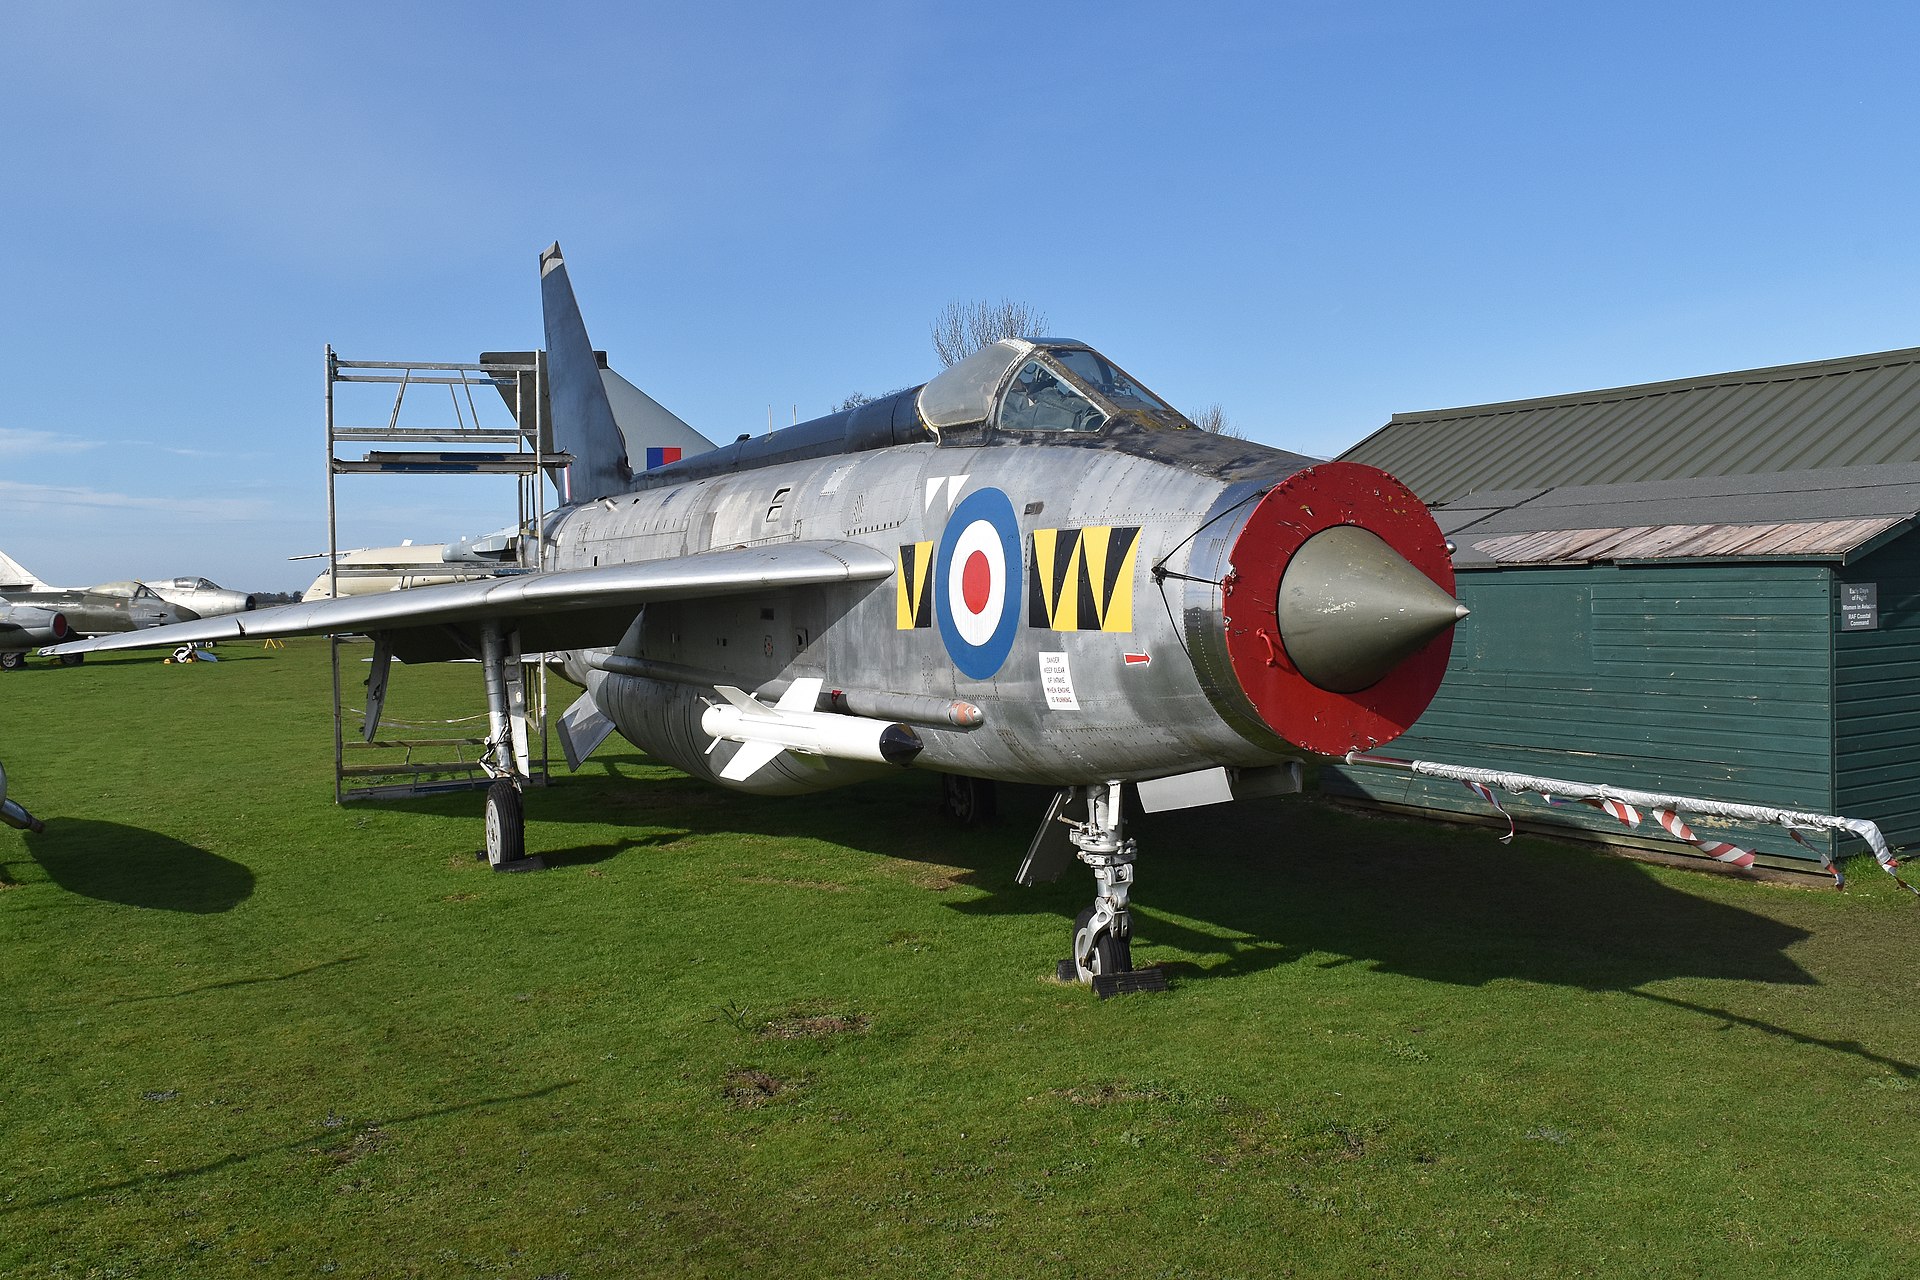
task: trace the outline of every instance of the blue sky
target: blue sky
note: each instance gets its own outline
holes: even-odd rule
[[[1219,403],[1251,438],[1316,454],[1334,454],[1400,412],[1918,345],[1914,146],[1920,7],[1887,4],[733,4],[134,5],[14,0],[0,24],[0,547],[55,583],[200,573],[249,590],[302,585],[312,570],[285,557],[325,548],[321,349],[367,358],[470,359],[482,348],[538,346],[537,251],[561,240],[595,341],[625,374],[715,439],[822,412],[849,393],[911,385],[936,371],[927,324],[947,301],[1010,296],[1045,311],[1055,332],[1091,341],[1181,407]],[[503,494],[468,481],[343,481],[343,544],[436,539],[497,527]]]

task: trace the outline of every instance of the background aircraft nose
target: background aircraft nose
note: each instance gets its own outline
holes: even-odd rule
[[[1390,474],[1359,464],[1332,461],[1294,474],[1271,489],[1244,519],[1229,553],[1230,571],[1222,585],[1222,617],[1229,663],[1247,701],[1272,732],[1302,748],[1331,756],[1384,744],[1407,730],[1436,694],[1450,656],[1452,628],[1467,612],[1452,596],[1453,572],[1445,537],[1423,504]]]

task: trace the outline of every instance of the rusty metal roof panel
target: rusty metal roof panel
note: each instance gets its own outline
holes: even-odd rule
[[[1631,561],[1768,558],[1775,559],[1844,559],[1850,552],[1908,522],[1909,517],[1889,516],[1863,519],[1723,525],[1680,524],[1651,527],[1555,530],[1489,535],[1474,539],[1463,548],[1470,553],[1457,562],[1461,568],[1494,565],[1589,563],[1604,561]]]
[[[1792,469],[1854,467],[1894,463],[1920,463],[1920,347],[1874,354],[1496,404],[1401,414],[1341,457],[1389,469],[1429,503],[1448,502],[1474,491],[1597,485],[1712,476],[1757,476]]]

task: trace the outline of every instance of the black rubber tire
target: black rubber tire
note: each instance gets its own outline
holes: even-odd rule
[[[59,655],[58,660],[61,666],[71,667],[81,665],[85,660],[85,654],[79,653]]]
[[[1116,938],[1108,928],[1095,938],[1092,950],[1092,970],[1095,976],[1131,972],[1130,938]],[[1075,919],[1074,934],[1076,945],[1080,932],[1087,927],[1094,914],[1094,908],[1090,906],[1082,911]]]
[[[505,864],[521,860],[525,855],[525,831],[522,798],[518,789],[510,780],[502,779],[491,784],[486,795],[484,820],[486,861],[496,869]]]
[[[26,664],[27,655],[24,651],[16,650],[0,651],[0,670],[10,671],[23,669]]]
[[[940,813],[947,822],[963,829],[979,826],[992,819],[997,811],[997,796],[994,781],[955,774],[942,774],[941,779]]]

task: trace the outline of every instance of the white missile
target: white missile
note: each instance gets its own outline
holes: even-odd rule
[[[710,705],[702,715],[702,730],[715,740],[708,753],[722,740],[743,744],[719,775],[731,781],[744,781],[784,751],[850,760],[909,765],[924,746],[916,732],[907,724],[814,710],[823,683],[819,678],[796,678],[777,703],[769,706],[734,686],[716,686],[724,702]]]

